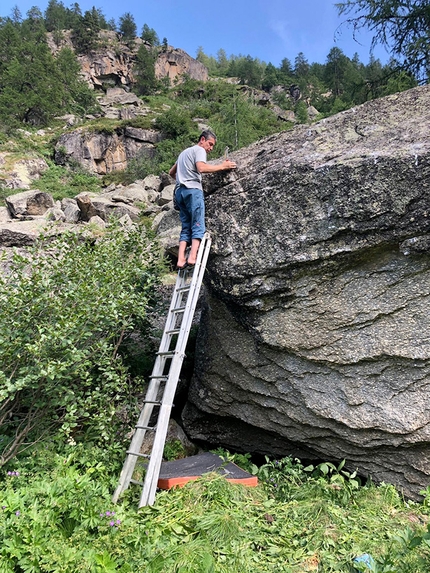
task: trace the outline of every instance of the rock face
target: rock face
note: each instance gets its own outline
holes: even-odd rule
[[[111,133],[99,132],[90,132],[83,127],[60,136],[55,148],[55,162],[62,165],[72,160],[78,163],[90,172],[102,175],[113,171],[126,169],[129,160],[141,156],[152,157],[155,152],[155,143],[161,140],[161,134],[155,131],[129,127],[125,127]]]
[[[170,48],[159,53],[155,65],[155,74],[158,79],[169,78],[171,84],[179,82],[185,76],[195,80],[204,81],[208,81],[208,70],[202,63],[190,57],[187,53],[180,49]]]
[[[137,51],[144,42],[138,36],[134,39],[132,47],[121,41],[120,35],[113,31],[103,30],[99,34],[99,40],[100,46],[92,53],[78,56],[78,60],[81,67],[83,77],[91,87],[99,88],[106,87],[123,87],[130,89],[135,82],[134,71]],[[205,66],[180,49],[175,49],[169,46],[158,53],[155,65],[155,72],[157,79],[169,78],[170,82],[180,83],[184,76],[203,81],[208,80],[208,72]],[[70,30],[63,30],[60,44],[55,43],[52,32],[47,34],[47,39],[51,50],[55,55],[63,46],[74,50]]]
[[[0,154],[0,184],[9,189],[26,189],[30,188],[32,181],[39,179],[41,174],[48,169],[48,165],[44,159],[35,157],[26,159],[15,159],[13,154],[4,152]]]
[[[347,466],[378,481],[387,481],[403,489],[407,496],[417,497],[430,480],[430,85],[371,102],[308,126],[298,126],[292,131],[269,137],[231,156],[239,164],[236,172],[224,176],[217,174],[206,180],[208,225],[214,240],[208,271],[208,293],[197,345],[196,368],[188,403],[182,417],[190,438],[253,452],[296,455],[302,459],[347,460]]]

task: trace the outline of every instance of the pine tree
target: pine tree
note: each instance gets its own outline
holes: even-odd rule
[[[150,44],[152,46],[159,46],[160,44],[159,38],[156,32],[153,28],[151,28],[145,23],[143,26],[142,30],[141,39],[146,42]]]
[[[133,41],[136,37],[137,33],[137,27],[133,15],[128,12],[124,14],[119,18],[119,30],[122,35],[125,42]]]
[[[135,90],[138,95],[151,95],[157,88],[158,83],[155,76],[155,68],[156,54],[153,49],[149,49],[144,45],[140,45],[136,58],[135,68],[134,69],[136,77],[136,81]]]
[[[265,69],[262,82],[262,86],[263,90],[270,91],[270,89],[278,84],[278,75],[277,70],[274,65],[269,62]]]
[[[430,5],[429,0],[348,0],[336,4],[339,14],[353,14],[353,17],[347,18],[346,23],[353,26],[354,31],[365,27],[373,33],[372,48],[377,44],[383,44],[396,59],[400,58],[405,69],[424,81],[430,77]]]
[[[58,30],[62,30],[66,28],[67,16],[67,11],[64,5],[61,1],[55,0],[49,0],[48,5],[45,11],[45,24],[47,31],[53,32]]]
[[[80,53],[89,53],[97,47],[98,43],[98,37],[100,30],[99,16],[96,9],[94,8],[90,11],[86,11],[83,17],[78,22],[72,34],[72,39],[75,49]]]

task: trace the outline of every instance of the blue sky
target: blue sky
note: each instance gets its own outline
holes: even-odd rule
[[[95,6],[101,9],[107,19],[113,18],[118,22],[120,16],[127,12],[133,14],[140,35],[144,23],[155,29],[161,40],[166,37],[170,45],[184,50],[194,58],[200,45],[206,54],[215,56],[221,47],[228,55],[248,55],[278,66],[283,58],[287,57],[293,63],[298,52],[303,52],[309,62],[324,63],[331,48],[335,45],[351,58],[356,51],[363,63],[368,63],[371,40],[371,35],[364,33],[357,34],[358,44],[353,38],[353,29],[346,26],[339,27],[345,19],[339,17],[333,0],[220,0],[213,2],[193,0],[130,0],[123,2],[108,0],[99,3],[95,0],[83,0],[78,2],[83,12]],[[0,16],[9,16],[13,6],[18,5],[23,16],[34,4],[44,11],[49,0],[1,0]],[[382,47],[375,50],[375,56],[385,63],[390,59],[388,53]],[[64,6],[70,6],[72,1],[63,0]]]

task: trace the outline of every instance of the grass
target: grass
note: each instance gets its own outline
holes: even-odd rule
[[[259,475],[260,485],[253,489],[230,483],[215,474],[209,474],[181,489],[158,492],[155,506],[137,509],[140,490],[133,485],[114,507],[110,500],[118,478],[124,452],[76,444],[72,442],[60,451],[53,449],[35,451],[4,471],[0,492],[1,521],[0,573],[74,572],[211,573],[282,573],[374,571],[378,573],[427,573],[430,565],[430,550],[426,539],[429,508],[426,502],[420,504],[404,500],[391,485],[358,484],[358,480],[335,468],[325,473],[323,468],[304,468],[297,459],[270,461],[258,468],[249,462],[249,456],[232,456],[225,452],[225,459],[235,459]],[[353,569],[354,558],[365,553],[371,554],[374,560],[374,569]]]

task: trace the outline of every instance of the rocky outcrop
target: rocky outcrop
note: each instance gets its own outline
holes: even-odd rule
[[[138,96],[121,88],[115,87],[117,88],[108,88],[103,96],[98,96],[97,100],[106,117],[109,119],[117,119],[121,120],[132,119],[138,116],[142,116],[147,115],[149,110]]]
[[[135,82],[134,69],[137,52],[141,45],[145,43],[137,36],[131,44],[122,42],[120,35],[113,31],[103,30],[99,34],[99,47],[89,54],[78,55],[78,60],[81,67],[83,77],[91,87],[102,89],[120,87],[131,89]],[[181,82],[186,77],[197,80],[206,81],[208,77],[208,72],[206,67],[182,50],[169,47],[159,52],[155,64],[155,72],[157,79],[169,78],[171,84]],[[74,50],[70,31],[64,30],[61,35],[61,39],[56,44],[52,33],[47,33],[48,43],[51,50],[55,55],[63,46]],[[146,44],[149,50],[150,46]]]
[[[88,193],[81,193],[74,198],[65,198],[61,201],[54,201],[50,194],[36,190],[30,190],[6,197],[6,207],[0,209],[0,248],[19,247],[33,244],[41,233],[58,234],[66,231],[85,232],[85,224],[90,223],[94,226],[103,228],[113,216],[126,226],[139,220],[143,216],[157,216],[165,210],[177,214],[173,209],[170,180],[168,176],[163,178],[151,175],[143,180],[139,180],[128,186],[111,184],[102,194]]]
[[[92,173],[103,175],[113,171],[125,169],[129,161],[137,157],[153,157],[155,150],[155,143],[161,140],[161,134],[155,131],[130,127],[119,128],[111,133],[107,132],[96,132],[81,128],[61,135],[55,147],[55,160],[57,164],[65,164],[71,161],[76,162]]]
[[[29,189],[31,185],[32,181],[39,179],[41,174],[49,168],[45,160],[37,157],[24,159],[11,153],[4,152],[0,154],[0,184],[9,189]],[[29,136],[33,135],[29,133]]]
[[[120,37],[117,32],[106,30],[101,30],[99,34],[99,47],[89,54],[77,55],[77,58],[80,65],[83,77],[90,87],[98,88],[119,87],[131,87],[135,81],[133,73],[137,50],[143,42],[140,38],[135,38],[134,44],[132,48],[120,41]],[[54,41],[54,37],[52,33],[47,34],[48,45],[54,54],[64,47],[74,50],[72,39],[70,30],[63,30],[59,41]]]
[[[231,156],[238,164],[237,172],[227,175],[215,174],[206,180],[208,225],[214,239],[208,270],[208,293],[200,327],[193,384],[183,418],[189,437],[250,452],[297,455],[303,459],[347,460],[347,466],[378,481],[391,482],[414,498],[430,481],[430,85],[364,104],[309,126],[298,126],[292,131],[269,137]]]
[[[186,77],[196,80],[203,81],[208,81],[208,70],[202,63],[190,57],[187,53],[180,49],[169,48],[160,52],[155,63],[155,74],[158,79],[169,78],[171,85],[179,83]]]

